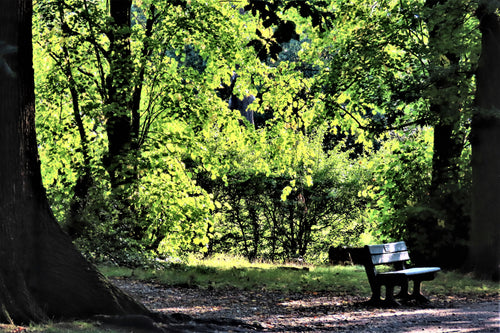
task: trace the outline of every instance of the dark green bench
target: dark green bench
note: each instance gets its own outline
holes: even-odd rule
[[[370,285],[372,293],[370,303],[376,305],[388,305],[390,306],[399,304],[395,298],[406,300],[414,299],[420,302],[429,302],[421,293],[420,286],[422,281],[429,281],[434,279],[436,274],[441,269],[438,267],[424,267],[406,268],[405,263],[411,259],[405,242],[390,243],[377,245],[368,245],[364,247],[361,253],[358,252],[358,258],[364,266]],[[376,267],[380,265],[394,265],[394,270],[379,272]],[[385,286],[386,293],[385,300],[381,300],[381,286]],[[409,281],[413,281],[414,288],[411,295],[408,292]],[[401,289],[397,296],[394,295],[394,288],[399,285]]]

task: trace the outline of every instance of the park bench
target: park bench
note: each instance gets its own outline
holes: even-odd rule
[[[409,252],[404,241],[377,245],[368,245],[358,251],[356,255],[357,261],[363,263],[368,278],[372,293],[369,303],[376,305],[386,305],[391,306],[400,304],[394,298],[405,300],[415,299],[418,302],[429,302],[421,293],[420,286],[422,281],[429,281],[434,279],[436,274],[441,269],[438,267],[423,267],[405,268],[405,263],[410,260]],[[380,265],[393,265],[395,270],[385,271],[378,271],[376,267]],[[384,301],[381,300],[381,287],[385,285],[386,296]],[[412,294],[408,294],[408,289],[409,281],[413,281],[413,289]],[[398,285],[401,289],[398,295],[394,296],[394,288]]]

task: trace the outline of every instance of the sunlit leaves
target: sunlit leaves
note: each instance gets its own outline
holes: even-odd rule
[[[373,175],[374,186],[364,189],[359,195],[373,199],[373,209],[370,214],[371,218],[378,226],[377,233],[381,236],[397,239],[405,236],[405,225],[408,212],[418,206],[428,195],[428,187],[431,181],[432,151],[432,129],[426,127],[420,131],[414,130],[410,133],[406,133],[404,138],[395,136],[384,144],[379,154],[370,162]]]
[[[275,128],[267,133],[268,138],[267,147],[269,154],[258,156],[267,166],[268,174],[262,174],[261,164],[257,163],[234,166],[229,175],[229,182],[215,192],[229,205],[221,205],[218,210],[222,216],[217,216],[215,239],[229,239],[224,243],[215,242],[214,248],[229,251],[241,251],[249,257],[264,256],[272,259],[287,258],[308,253],[309,248],[323,248],[329,242],[354,242],[354,237],[349,241],[349,235],[354,235],[364,230],[364,225],[359,218],[361,203],[356,195],[364,179],[360,164],[352,164],[346,154],[336,150],[329,155],[324,152],[321,146],[322,134],[308,138],[292,130]],[[341,230],[345,230],[344,237],[337,235]]]
[[[181,161],[182,151],[167,143],[166,147],[159,146],[153,151],[146,153],[142,158],[147,165],[148,172],[142,177],[139,186],[139,191],[136,204],[139,209],[147,211],[147,215],[142,217],[150,222],[148,226],[150,242],[159,244],[158,251],[162,254],[175,254],[182,249],[189,248],[193,242],[199,246],[207,243],[206,232],[211,216],[210,212],[213,208],[213,204],[208,194],[195,184],[190,173],[186,171],[185,167]]]
[[[68,201],[73,195],[72,190],[82,165],[81,142],[75,129],[74,106],[78,104],[78,113],[83,123],[83,130],[88,142],[91,165],[86,165],[97,180],[95,191],[101,192],[103,200],[91,200],[90,212],[100,211],[97,216],[88,216],[93,223],[97,221],[112,228],[128,223],[120,237],[130,237],[130,230],[146,229],[151,237],[150,242],[157,244],[168,234],[175,245],[167,252],[172,253],[190,244],[206,242],[207,215],[212,206],[210,199],[194,182],[192,174],[181,161],[198,145],[196,134],[214,119],[223,119],[223,114],[217,115],[221,108],[227,110],[224,102],[218,99],[214,90],[235,66],[235,60],[242,61],[247,58],[248,51],[239,52],[246,29],[236,10],[227,3],[216,1],[136,1],[132,7],[132,27],[114,27],[104,2],[75,0],[71,1],[35,2],[35,14],[37,45],[37,88],[39,124],[39,137],[45,180],[54,203],[60,206],[60,221],[68,208]],[[116,170],[133,171],[139,175],[139,181],[124,192],[138,205],[128,212],[137,214],[136,219],[125,219],[119,224],[121,205],[109,196],[109,175],[104,174],[103,163],[108,142],[106,130],[119,117],[137,120],[137,115],[130,114],[132,101],[139,115],[137,139],[131,143],[140,150],[123,155]],[[179,130],[173,119],[181,119],[192,126]],[[126,36],[126,40],[121,42],[117,36]],[[75,94],[69,95],[69,88],[74,89]],[[132,90],[137,91],[140,95],[129,94]]]
[[[121,206],[110,196],[110,175],[104,172],[103,160],[109,142],[106,130],[114,116],[135,117],[135,138],[127,148],[134,147],[119,163],[137,173],[136,183],[125,191],[133,205],[129,212],[137,218],[128,220],[145,237],[133,243],[166,254],[203,247],[211,236],[222,233],[214,225],[227,227],[237,203],[230,195],[223,200],[218,195],[250,184],[262,193],[252,199],[247,191],[244,226],[250,227],[251,206],[262,210],[254,228],[266,239],[271,239],[271,210],[276,209],[273,223],[288,232],[298,220],[282,212],[287,209],[297,209],[294,214],[306,218],[304,207],[320,197],[333,211],[336,200],[357,213],[352,224],[337,209],[334,221],[354,235],[363,227],[361,212],[352,206],[376,199],[377,209],[366,213],[383,221],[401,206],[414,204],[410,189],[421,196],[428,181],[432,144],[428,130],[420,127],[435,123],[437,117],[429,112],[429,101],[448,100],[452,105],[461,103],[464,96],[472,96],[471,73],[477,60],[477,51],[466,46],[478,40],[470,10],[472,2],[453,0],[432,10],[425,9],[423,1],[262,1],[235,2],[214,0],[160,1],[144,0],[132,2],[132,25],[115,32],[104,1],[57,0],[48,2],[35,1],[35,60],[37,83],[38,133],[44,178],[58,215],[63,216],[83,164],[82,139],[78,134],[76,116],[80,115],[88,146],[92,175],[97,180],[93,187],[92,210],[86,212],[101,229],[115,228]],[[432,27],[447,21],[447,13],[458,13],[467,22],[458,29],[455,20],[439,33],[454,36],[431,52],[429,46]],[[240,99],[251,96],[256,98],[249,108],[259,120],[253,124],[243,119],[240,111],[228,109],[228,96],[220,93],[232,84],[230,95]],[[324,245],[331,238],[341,239],[339,229],[324,220],[312,239]],[[127,50],[119,57],[111,45],[113,34],[126,34]],[[354,176],[364,177],[364,167],[374,171],[373,179],[361,190]],[[440,86],[436,84],[454,73],[459,73],[459,85]],[[464,51],[456,69],[445,51]],[[131,237],[132,231],[124,227],[108,233],[119,238]],[[269,230],[260,230],[259,222],[268,223]],[[467,108],[462,108],[461,118],[467,119]],[[73,106],[76,100],[80,106],[76,115]],[[409,175],[421,171],[416,181]],[[283,223],[288,217],[292,221],[286,228]]]

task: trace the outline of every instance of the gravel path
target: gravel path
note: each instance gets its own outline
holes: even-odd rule
[[[253,331],[274,332],[411,332],[500,332],[500,299],[498,295],[485,296],[484,298],[471,300],[464,297],[431,297],[431,305],[424,307],[415,305],[384,309],[370,307],[362,303],[367,299],[329,292],[285,294],[271,291],[242,291],[237,289],[209,290],[165,287],[154,283],[144,283],[127,279],[114,279],[114,283],[155,311],[167,313],[182,313],[198,318],[231,318],[241,320],[256,327]]]

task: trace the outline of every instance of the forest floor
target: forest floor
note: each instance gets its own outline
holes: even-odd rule
[[[265,290],[254,290],[244,291],[234,288],[210,289],[167,287],[159,284],[142,282],[126,278],[112,279],[116,285],[141,301],[152,310],[166,314],[179,313],[201,320],[214,320],[224,323],[224,318],[230,318],[233,326],[223,330],[216,329],[212,331],[260,332],[387,332],[500,332],[500,295],[488,295],[478,298],[442,296],[430,296],[430,303],[424,306],[415,304],[405,305],[395,308],[377,308],[366,305],[366,298],[330,291],[324,292],[287,293]],[[238,325],[238,320],[249,325]]]

